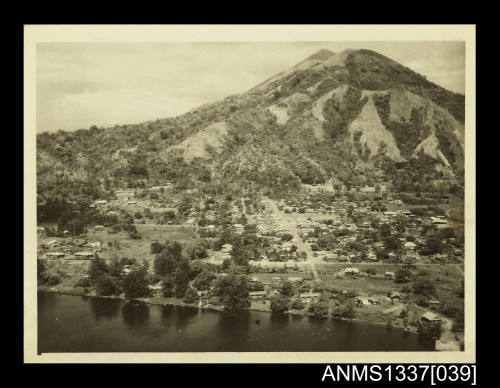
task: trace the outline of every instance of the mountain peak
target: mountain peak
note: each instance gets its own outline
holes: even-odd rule
[[[324,60],[336,54],[334,52],[327,49],[320,49],[320,50],[308,57],[307,59],[316,60]]]

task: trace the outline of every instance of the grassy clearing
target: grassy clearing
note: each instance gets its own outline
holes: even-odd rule
[[[335,277],[335,275],[320,275],[319,276],[324,286],[345,290],[353,290],[359,293],[374,294],[382,294],[386,295],[388,292],[398,290],[400,289],[400,285],[395,283],[393,280],[379,279],[372,279],[365,277],[350,278],[340,279]]]

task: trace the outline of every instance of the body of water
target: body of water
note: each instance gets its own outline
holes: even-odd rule
[[[151,305],[140,303],[125,303],[119,300],[38,292],[38,352],[241,352],[350,351],[425,351],[434,350],[434,341],[424,339],[412,333],[403,332],[397,329],[353,322],[305,317],[298,317],[245,310],[232,313],[211,312],[188,307]]]

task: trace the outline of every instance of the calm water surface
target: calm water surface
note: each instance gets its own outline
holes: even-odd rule
[[[38,353],[51,352],[163,352],[282,351],[426,351],[434,349],[434,343],[411,333],[406,333],[399,330],[353,322],[272,314],[245,310],[232,313],[224,313],[203,311],[196,308],[126,303],[117,300],[38,292]]]

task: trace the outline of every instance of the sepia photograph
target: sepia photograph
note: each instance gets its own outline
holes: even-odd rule
[[[441,26],[436,38],[410,38],[426,26],[402,26],[399,38],[391,33],[393,26],[346,26],[299,26],[152,26],[149,37],[134,33],[137,26],[57,26],[25,26],[25,88],[25,162],[25,215],[25,348],[32,359],[61,355],[153,353],[181,363],[182,357],[222,357],[226,354],[263,355],[259,362],[268,362],[297,354],[322,354],[336,361],[347,355],[407,355],[408,360],[454,360],[455,355],[475,355],[475,187],[475,154],[474,80],[466,57],[474,54],[474,28],[469,25],[461,39],[459,26]]]

